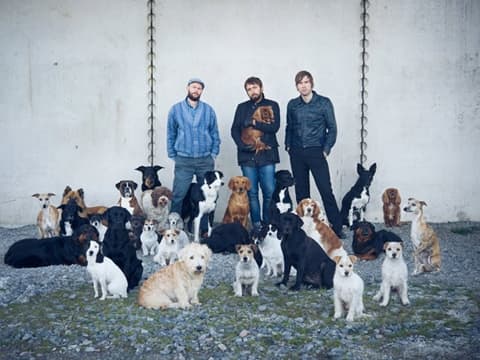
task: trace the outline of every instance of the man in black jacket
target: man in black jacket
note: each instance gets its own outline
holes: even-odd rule
[[[337,127],[332,103],[329,98],[318,95],[313,89],[314,83],[312,75],[306,71],[300,71],[295,77],[296,87],[300,96],[289,101],[287,108],[287,119],[285,145],[290,158],[292,172],[295,179],[295,190],[297,203],[306,198],[310,198],[309,172],[311,171],[324,205],[327,217],[338,237],[344,237],[338,206],[332,190],[328,164],[326,159],[335,143],[337,134]]]
[[[275,186],[275,164],[279,162],[278,144],[276,136],[280,126],[280,110],[277,102],[265,98],[263,92],[263,85],[261,80],[256,77],[250,77],[244,82],[244,87],[249,99],[249,100],[238,105],[235,114],[233,123],[231,129],[231,135],[237,146],[237,156],[238,162],[244,176],[248,177],[251,183],[251,188],[248,193],[249,197],[250,213],[251,220],[254,227],[261,227],[261,221],[269,222],[269,205]],[[265,150],[256,151],[255,146],[247,144],[242,141],[242,130],[249,127],[259,130],[263,133],[261,140],[266,146]],[[265,123],[257,121],[252,117],[257,108],[264,106],[269,107],[273,113],[273,118],[270,123]],[[262,191],[263,204],[261,211],[259,196],[259,184]]]

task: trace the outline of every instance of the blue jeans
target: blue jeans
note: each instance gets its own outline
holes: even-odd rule
[[[269,220],[269,206],[275,187],[275,163],[267,165],[256,167],[241,166],[242,173],[251,181],[251,188],[248,192],[250,209],[250,216],[253,225],[257,225],[262,221],[268,224]],[[259,196],[259,184],[262,191],[263,205],[262,210],[263,218],[261,214]]]

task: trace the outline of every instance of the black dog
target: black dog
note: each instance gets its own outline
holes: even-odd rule
[[[402,239],[397,235],[390,231],[382,230],[376,232],[373,224],[366,221],[358,222],[353,226],[353,233],[352,250],[357,257],[363,260],[375,260],[384,250],[384,242],[402,242]]]
[[[89,220],[86,218],[80,217],[79,214],[83,209],[78,205],[74,198],[70,198],[66,204],[63,204],[57,207],[62,210],[60,222],[60,234],[64,236],[71,236],[74,231],[82,225],[89,224]]]
[[[279,230],[282,236],[281,245],[284,258],[284,271],[282,281],[276,285],[287,285],[291,268],[293,266],[297,272],[295,284],[289,289],[297,291],[300,290],[302,284],[309,285],[315,288],[323,287],[329,289],[333,287],[333,278],[335,271],[336,264],[327,255],[318,243],[307,235],[301,228],[303,221],[295,213],[284,213],[280,215]]]
[[[82,225],[76,229],[72,236],[64,236],[41,239],[31,238],[21,240],[11,245],[4,257],[5,264],[18,268],[28,268],[55,265],[72,265],[76,264],[84,266],[87,265],[85,255],[91,241],[98,241],[99,235],[95,227],[91,225]]]
[[[108,223],[108,228],[105,234],[104,240],[102,244],[102,251],[104,255],[108,257],[120,268],[127,278],[128,284],[128,291],[137,286],[142,276],[143,270],[142,262],[137,257],[135,248],[130,240],[129,234],[125,226],[127,222],[131,220],[131,214],[125,208],[114,206],[106,210],[105,217]]]
[[[141,186],[142,191],[154,189],[155,187],[163,185],[160,183],[157,172],[162,169],[163,169],[163,167],[158,165],[153,166],[140,166],[135,169],[141,172],[142,172],[142,188]]]
[[[275,187],[269,207],[270,223],[278,224],[280,214],[294,210],[293,209],[293,204],[289,192],[288,188],[294,185],[294,179],[290,171],[286,170],[278,170],[275,174]]]
[[[352,227],[354,222],[364,220],[363,215],[366,209],[366,206],[370,199],[369,189],[376,171],[376,163],[372,164],[368,170],[358,163],[357,166],[357,173],[359,176],[352,188],[347,192],[342,200],[342,205],[340,213],[342,224]]]

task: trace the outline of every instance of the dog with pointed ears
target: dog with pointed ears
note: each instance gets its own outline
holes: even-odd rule
[[[295,182],[293,177],[289,170],[278,170],[275,174],[275,186],[270,203],[269,208],[270,222],[278,224],[280,214],[292,211],[293,209],[293,203],[290,196],[289,191],[289,187],[293,186]]]
[[[141,188],[142,192],[146,190],[150,190],[154,189],[154,188],[162,185],[158,177],[158,176],[157,172],[162,169],[163,169],[163,167],[158,165],[153,165],[155,166],[140,166],[135,169],[136,170],[141,172],[142,174],[142,184]]]
[[[37,227],[39,232],[40,238],[44,238],[58,236],[60,233],[60,213],[58,209],[54,206],[50,204],[50,198],[56,195],[53,193],[38,193],[31,195],[40,201],[41,205],[41,209],[37,217]]]

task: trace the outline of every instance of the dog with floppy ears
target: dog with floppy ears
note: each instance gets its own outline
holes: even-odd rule
[[[121,180],[114,186],[119,190],[120,194],[120,198],[117,205],[126,209],[130,212],[131,215],[143,215],[143,212],[139,204],[134,192],[138,187],[137,183],[131,180]]]
[[[278,224],[280,214],[282,214],[293,210],[293,203],[290,196],[289,191],[289,187],[294,186],[294,179],[292,175],[289,170],[278,170],[275,174],[275,186],[270,203],[269,208],[270,222]]]
[[[244,295],[258,296],[258,287],[260,275],[259,267],[254,258],[254,254],[257,250],[256,245],[252,244],[247,245],[237,245],[236,250],[239,256],[239,260],[236,266],[236,279],[233,285],[235,296],[240,297]]]
[[[38,199],[41,203],[41,209],[37,217],[37,225],[40,237],[41,238],[45,238],[50,237],[59,236],[60,232],[60,214],[58,209],[54,206],[50,204],[50,198],[56,195],[53,193],[36,193],[31,196]]]
[[[258,247],[263,259],[263,262],[261,268],[266,267],[267,271],[267,276],[275,276],[273,277],[282,276],[284,265],[283,255],[281,247],[281,238],[278,231],[278,227],[274,224],[262,225],[261,229],[252,229],[252,240]]]
[[[401,199],[398,189],[394,188],[387,188],[382,195],[383,208],[384,222],[387,227],[400,226],[401,208],[400,209]]]
[[[248,191],[250,190],[251,186],[250,180],[244,176],[235,176],[230,179],[228,186],[232,192],[229,199],[222,223],[227,223],[238,222],[246,228],[248,228],[250,207],[249,206]]]

